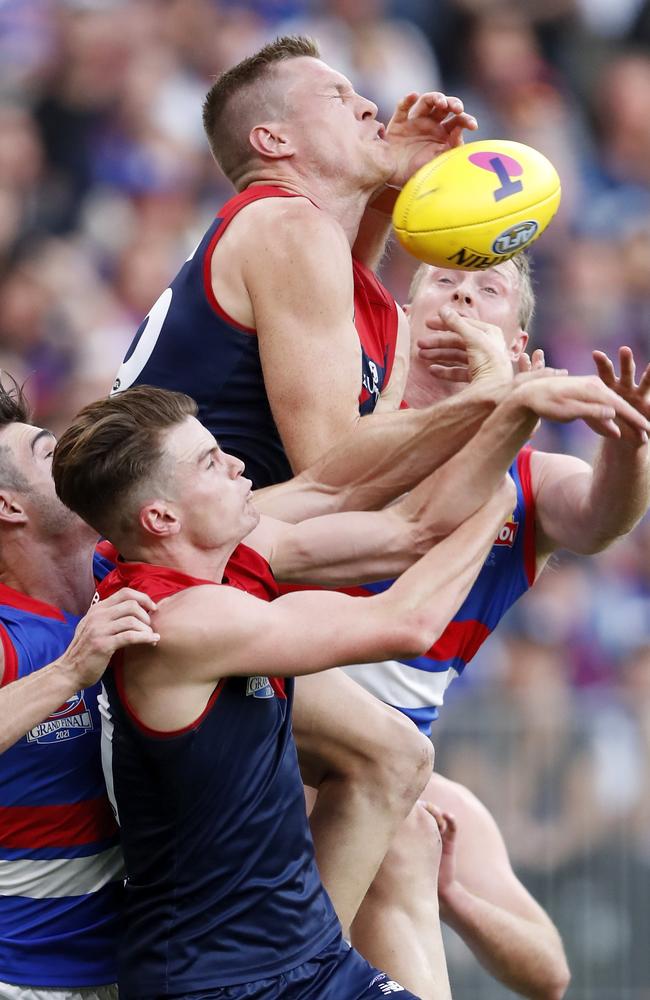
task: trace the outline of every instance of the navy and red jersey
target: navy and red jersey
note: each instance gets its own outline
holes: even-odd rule
[[[119,958],[119,984],[121,998],[174,995],[274,977],[309,960],[340,935],[340,925],[316,869],[291,724],[293,682],[257,676],[224,678],[218,682],[202,714],[187,728],[171,732],[153,731],[137,718],[125,695],[124,672],[128,667],[119,653],[105,676],[105,768],[120,823],[127,875],[125,912]],[[217,584],[162,567],[140,563],[121,563],[98,590],[102,598],[127,584],[147,593],[157,602],[188,587]],[[271,600],[279,593],[267,563],[250,548],[240,544],[227,565],[223,585],[235,586],[264,600]]]
[[[238,323],[225,312],[212,292],[211,263],[215,246],[237,213],[259,199],[298,196],[291,192],[274,186],[253,186],[228,201],[169,287],[161,295],[137,331],[114,381],[114,394],[138,383],[184,392],[197,401],[200,419],[215,436],[224,450],[242,459],[256,489],[290,479],[292,472],[273,419],[264,384],[256,331]],[[397,331],[397,308],[394,300],[370,270],[353,258],[354,286],[354,321],[361,346],[362,362],[359,374],[359,407],[362,415],[373,411],[383,387],[388,383],[394,359]],[[269,266],[261,259],[260,267]]]
[[[100,684],[74,694],[66,703],[3,753],[0,762],[0,980],[20,985],[59,988],[90,987],[117,981],[116,951],[119,908],[122,900],[123,868],[117,826],[107,797],[100,757],[101,724],[97,704]],[[3,684],[25,677],[58,658],[69,645],[80,618],[0,584],[0,636],[3,645],[5,666]],[[99,546],[94,561],[95,579],[100,580],[114,567],[113,549],[105,543]]]
[[[424,655],[411,659],[359,665],[344,668],[352,678],[385,703],[392,705],[410,717],[424,733],[430,734],[432,722],[436,719],[447,687],[453,679],[459,676],[507,611],[535,580],[535,512],[530,470],[531,448],[523,448],[508,471],[516,486],[517,498],[513,514],[502,527],[482,568],[464,603],[431,649]],[[348,593],[370,596],[388,588],[394,582],[390,580],[347,589]]]

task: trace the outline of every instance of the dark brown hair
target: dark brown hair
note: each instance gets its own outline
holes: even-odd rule
[[[128,500],[131,493],[158,472],[162,457],[162,432],[197,414],[196,402],[184,394],[144,385],[130,388],[112,397],[99,400],[84,407],[61,437],[55,449],[52,470],[57,496],[70,508],[94,528],[109,538],[116,527],[128,531],[130,514]]]
[[[0,430],[14,423],[31,424],[31,411],[23,388],[14,377],[7,373],[0,372]],[[8,445],[0,445],[0,484],[7,488],[24,491],[29,489],[29,482],[16,463],[13,452]]]
[[[234,98],[247,96],[245,92],[267,77],[280,62],[293,58],[304,57],[320,58],[318,46],[312,39],[302,36],[283,36],[276,39],[220,75],[207,93],[203,106],[203,123],[213,155],[224,173],[235,184],[252,153],[248,140],[250,129],[254,123],[251,119],[251,114],[256,114],[261,121],[276,109],[267,98],[268,108],[260,88],[256,88],[247,105]]]

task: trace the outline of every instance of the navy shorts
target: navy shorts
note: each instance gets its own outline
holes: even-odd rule
[[[276,977],[234,986],[194,992],[176,1000],[387,1000],[421,1000],[416,996],[394,981],[386,974],[370,965],[362,956],[338,937],[333,943],[311,960]]]

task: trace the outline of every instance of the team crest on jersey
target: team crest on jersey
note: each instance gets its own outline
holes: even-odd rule
[[[502,526],[494,542],[494,545],[499,546],[504,546],[512,548],[515,542],[519,526],[518,522],[513,519],[511,519]]]
[[[80,691],[71,697],[55,712],[51,714],[49,718],[36,726],[26,734],[27,742],[36,742],[42,744],[49,744],[76,738],[93,729],[93,722],[91,714],[87,707],[84,692]]]
[[[267,677],[263,676],[252,676],[247,679],[246,696],[252,696],[258,699],[265,699],[274,697],[274,691]]]

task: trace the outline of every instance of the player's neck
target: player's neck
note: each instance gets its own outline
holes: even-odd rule
[[[90,537],[75,540],[67,539],[61,542],[44,543],[25,534],[19,538],[3,540],[0,582],[31,597],[73,614],[83,614],[89,608],[95,589],[93,574],[93,555],[96,541]]]
[[[165,567],[193,577],[218,583],[222,581],[227,563],[238,544],[236,540],[214,549],[199,548],[177,536],[170,539],[148,543],[144,541],[123,545],[120,550],[124,559],[128,561],[139,562]]]
[[[376,189],[360,190],[358,185],[351,185],[350,181],[338,178],[313,178],[296,175],[279,174],[255,177],[247,186],[272,185],[292,192],[308,199],[319,208],[337,220],[345,232],[351,247],[354,245],[362,218],[369,201]]]

